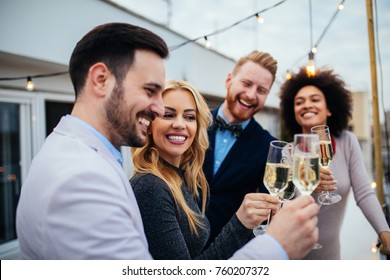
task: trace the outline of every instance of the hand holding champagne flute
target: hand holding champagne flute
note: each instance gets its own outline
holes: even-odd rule
[[[334,157],[334,151],[332,145],[329,128],[327,125],[319,125],[311,128],[311,133],[319,135],[320,151],[320,165],[326,168],[329,168],[330,164]],[[338,202],[341,200],[341,196],[339,194],[331,193],[328,191],[324,191],[318,198],[319,202],[324,205],[330,205]]]
[[[288,185],[290,174],[290,169],[291,155],[292,145],[287,142],[276,140],[270,143],[265,172],[263,182],[270,194],[274,196],[278,196],[282,192],[285,190]],[[270,210],[266,226],[260,225],[253,229],[254,235],[263,234],[270,221],[272,214]]]

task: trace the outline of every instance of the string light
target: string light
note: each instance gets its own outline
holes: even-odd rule
[[[334,13],[331,18],[331,19],[323,31],[316,43],[315,46],[318,46],[320,42],[328,30],[329,30],[330,26],[333,22],[338,14],[343,8],[340,9],[341,6],[344,7],[344,4],[345,0],[342,0],[337,7]]]
[[[309,77],[314,77],[316,72],[314,61],[314,54],[315,53],[311,52],[309,54],[309,59],[308,63],[306,67],[306,72],[308,77],[311,78]]]
[[[202,38],[206,41],[204,46],[207,48],[211,48],[211,41],[209,41],[209,37],[223,32],[228,30],[241,23],[251,18],[255,17],[258,22],[263,23],[265,19],[259,13],[263,13],[280,5],[288,0],[284,0],[277,3],[254,14],[249,16],[226,27],[215,31],[209,34],[190,40],[188,40],[175,46],[168,47],[171,52],[189,43],[194,42]],[[345,0],[342,0],[338,5],[336,11],[333,15],[330,21],[323,32],[317,42],[311,50],[309,54],[309,61],[307,67],[308,75],[315,75],[314,55],[317,51],[317,47],[337,15],[340,10],[344,9],[344,4]],[[68,74],[67,70],[66,72],[55,73],[30,76],[19,77],[5,78],[0,77],[0,81],[25,79],[30,77],[32,86],[28,86],[26,85],[26,89],[30,91],[34,90],[34,85],[31,78],[37,78],[50,77],[60,75]],[[291,74],[290,71],[287,71],[286,76],[287,80],[291,78]],[[302,59],[301,57],[299,61]]]
[[[207,36],[204,36],[205,41],[205,45],[207,49],[210,49],[212,44],[211,43],[208,39]]]
[[[32,92],[34,90],[35,86],[33,82],[32,83],[32,79],[30,75],[29,77],[28,75],[26,85],[26,90]]]
[[[261,15],[257,14],[256,15],[256,20],[260,23],[264,23],[264,19]]]
[[[25,86],[26,90],[31,92],[34,91],[35,87],[35,85],[32,79],[44,78],[51,77],[68,74],[68,71],[63,71],[65,72],[58,72],[46,74],[30,75],[26,76],[14,77],[0,77],[0,81],[6,81],[23,80],[27,80]]]
[[[208,34],[198,37],[197,38],[185,41],[177,45],[169,47],[170,52],[171,52],[188,44],[188,43],[195,42],[203,38],[208,37],[208,38],[214,35],[216,35],[226,31],[251,18],[256,17],[262,13],[263,13],[280,5],[287,1],[288,0],[283,0],[273,5],[247,17],[240,20],[224,28],[220,29]]]
[[[292,75],[290,71],[288,69],[286,72],[286,79],[289,80],[292,78]]]
[[[309,53],[309,61],[306,67],[306,69],[309,76],[308,69],[310,70],[310,76],[313,72],[315,76],[314,55],[316,53],[317,53],[319,44],[323,38],[333,22],[340,11],[344,9],[344,4],[345,0],[342,0],[337,6],[337,7],[330,20],[319,37],[317,41],[313,46]],[[289,68],[292,68],[303,58],[301,58],[291,67]],[[314,59],[310,59],[310,56],[314,57],[312,58]]]

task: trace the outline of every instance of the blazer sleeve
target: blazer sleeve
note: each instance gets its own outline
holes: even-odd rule
[[[287,254],[278,242],[273,238],[267,234],[263,234],[256,237],[246,244],[243,248],[239,250],[232,256],[231,260],[287,260],[288,258]]]

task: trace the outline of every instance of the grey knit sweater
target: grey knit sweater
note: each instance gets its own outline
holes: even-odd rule
[[[163,180],[152,174],[136,174],[130,181],[138,203],[142,218],[145,232],[148,242],[150,252],[154,259],[227,259],[231,257],[235,251],[239,249],[253,237],[252,230],[246,229],[241,223],[235,214],[224,228],[216,240],[205,251],[204,249],[210,233],[210,226],[207,217],[202,217],[203,228],[198,228],[198,235],[190,231],[189,225],[186,216],[181,207],[177,207],[173,197],[168,187]],[[182,189],[184,197],[189,207],[195,212],[201,215],[198,204],[190,192],[184,180],[183,171],[172,166],[170,167],[178,172],[183,180]]]

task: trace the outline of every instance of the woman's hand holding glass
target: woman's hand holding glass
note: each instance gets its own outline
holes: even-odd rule
[[[334,157],[334,151],[331,140],[329,128],[327,125],[319,125],[311,128],[311,132],[319,136],[320,150],[320,163],[322,167],[329,169],[330,164]],[[318,198],[319,202],[324,205],[330,205],[338,202],[341,200],[341,196],[339,194],[331,193],[328,191],[324,191]]]
[[[242,224],[247,228],[252,229],[267,220],[270,210],[276,212],[279,206],[279,202],[278,198],[265,193],[249,193],[245,195],[244,199],[236,213],[237,217]]]

